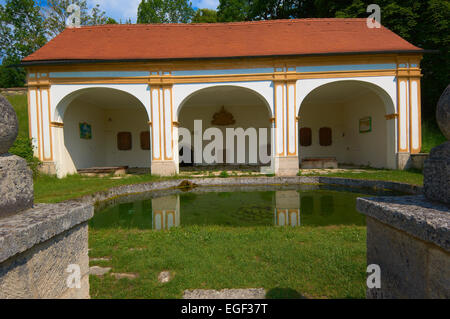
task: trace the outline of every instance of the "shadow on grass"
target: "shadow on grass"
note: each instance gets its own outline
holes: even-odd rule
[[[267,299],[307,299],[306,297],[302,295],[297,291],[293,289],[289,288],[274,288],[267,291],[266,296]]]

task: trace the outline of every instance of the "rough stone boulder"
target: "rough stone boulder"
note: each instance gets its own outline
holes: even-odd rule
[[[9,149],[13,144],[18,134],[18,126],[17,117],[15,112],[13,108],[6,98],[0,95],[0,154],[7,153]]]
[[[429,158],[425,161],[423,173],[424,175],[424,194],[428,199],[450,204],[450,143],[449,141],[432,149]],[[441,96],[437,106],[437,121],[441,130],[446,138],[450,140],[450,84]]]
[[[0,95],[0,218],[15,213],[25,210],[32,207],[34,198],[33,187],[32,173],[25,160],[17,156],[6,153],[13,144],[18,133],[18,126],[17,117],[15,112],[11,105],[4,97]]]
[[[29,169],[25,160],[17,156],[8,154],[4,154],[0,156],[0,218],[9,215],[31,208],[33,205],[34,197],[32,171]]]
[[[450,85],[448,85],[446,89],[440,98],[437,105],[437,112],[436,114],[437,122],[442,132],[447,139],[448,140],[450,140]]]

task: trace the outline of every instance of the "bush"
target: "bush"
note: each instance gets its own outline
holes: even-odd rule
[[[27,137],[18,137],[12,147],[10,148],[9,153],[16,155],[25,159],[33,172],[33,175],[36,176],[38,175],[38,170],[40,163],[39,159],[34,157],[31,139]]]
[[[219,177],[224,178],[230,177],[229,176],[229,175],[226,171],[222,171],[219,176]]]

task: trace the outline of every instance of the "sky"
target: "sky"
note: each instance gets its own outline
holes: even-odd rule
[[[94,7],[97,4],[99,4],[101,9],[106,12],[106,15],[113,18],[118,21],[120,20],[124,21],[129,18],[131,18],[132,22],[136,22],[137,14],[137,9],[141,0],[87,0],[88,6],[90,8]],[[194,9],[203,8],[216,9],[219,4],[219,0],[191,0]],[[4,4],[7,0],[0,0],[0,4]],[[41,2],[45,5],[45,0]]]

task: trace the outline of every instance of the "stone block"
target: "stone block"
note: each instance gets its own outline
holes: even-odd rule
[[[0,264],[0,298],[5,299],[37,299],[60,298],[89,298],[89,282],[88,277],[89,269],[88,246],[88,228],[87,221],[74,227],[46,241],[41,243],[22,253],[14,256]],[[78,265],[80,269],[81,288],[69,288],[67,284],[67,280],[70,274],[67,270],[68,266],[73,264]]]
[[[381,272],[381,288],[367,289],[367,298],[375,299],[382,298],[395,299],[450,298],[450,209],[442,204],[429,201],[423,196],[359,198],[357,202],[357,210],[366,215],[367,231],[367,265],[375,264],[380,266]]]
[[[275,157],[274,162],[275,160],[275,174],[278,176],[295,176],[298,174],[299,170],[299,160],[297,156],[293,156],[291,157]]]
[[[17,156],[8,154],[0,155],[0,218],[25,210],[32,207],[34,198],[33,181],[32,173],[25,160]]]
[[[152,161],[151,166],[151,174],[154,175],[165,176],[169,176],[176,175],[178,172],[178,168],[175,162],[173,161]]]
[[[412,164],[411,158],[411,154],[409,153],[398,153],[397,156],[397,168],[400,170],[405,170],[411,168]]]
[[[424,194],[428,199],[442,202],[450,204],[450,141],[432,149],[429,158],[425,161],[423,173],[424,173]]]

